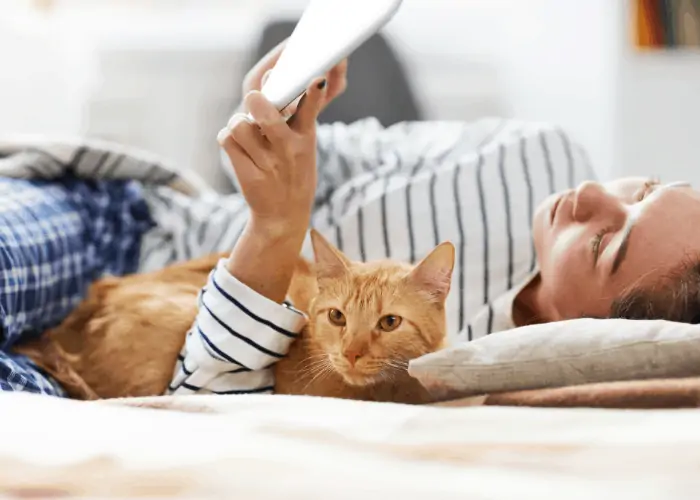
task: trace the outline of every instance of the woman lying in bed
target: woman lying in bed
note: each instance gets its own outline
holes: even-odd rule
[[[325,79],[313,82],[293,119],[286,123],[257,90],[275,59],[275,51],[254,68],[244,83],[245,106],[256,119],[257,126],[236,115],[219,136],[242,194],[192,199],[165,187],[154,188],[130,182],[89,182],[68,178],[52,183],[3,180],[4,202],[3,297],[4,354],[0,358],[1,388],[62,395],[60,386],[23,357],[6,353],[19,340],[60,322],[85,293],[86,285],[104,273],[118,274],[155,269],[180,260],[233,249],[214,271],[223,287],[206,293],[216,294],[216,311],[200,310],[174,378],[175,393],[206,392],[225,373],[230,391],[259,391],[270,387],[270,364],[288,351],[293,336],[303,328],[305,318],[284,302],[299,252],[309,252],[304,240],[310,224],[354,261],[387,259],[415,263],[442,241],[451,240],[456,248],[456,262],[447,307],[449,342],[463,342],[515,326],[581,317],[662,318],[688,322],[697,320],[700,271],[695,255],[700,249],[700,233],[694,230],[694,220],[700,220],[700,195],[687,185],[632,178],[601,184],[591,181],[594,175],[582,151],[563,131],[546,125],[502,120],[485,120],[474,123],[403,123],[386,129],[373,120],[316,127],[316,115],[345,88],[345,65],[335,68]],[[253,373],[237,370],[236,355],[223,345],[207,345],[217,329],[228,329],[249,340],[248,347],[270,343],[254,353]],[[91,166],[96,172],[106,166],[97,157]],[[38,225],[38,211],[47,217]]]

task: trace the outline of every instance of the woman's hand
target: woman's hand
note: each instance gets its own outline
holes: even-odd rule
[[[248,72],[244,78],[242,88],[242,95],[247,96],[251,91],[261,90],[270,73],[280,56],[287,42],[286,39],[269,52]],[[325,76],[327,83],[327,89],[321,109],[322,110],[331,102],[345,91],[347,87],[347,69],[348,67],[347,58],[330,70]],[[292,114],[296,111],[294,103],[284,111],[288,114]]]
[[[327,84],[324,79],[316,79],[309,87],[294,117],[287,122],[269,101],[258,91],[250,92],[245,99],[245,106],[256,122],[247,121],[246,115],[234,115],[228,126],[219,133],[218,140],[228,155],[234,168],[241,190],[250,208],[251,218],[229,259],[228,267],[233,276],[257,292],[277,302],[284,300],[309,224],[316,186],[316,119],[326,100]]]
[[[220,133],[218,139],[230,158],[242,191],[251,210],[252,218],[272,231],[283,232],[289,229],[307,228],[316,187],[316,136],[315,121],[325,100],[327,85],[324,79],[316,79],[307,90],[307,94],[296,115],[287,122],[269,101],[258,91],[249,92],[243,104],[255,121],[251,122],[242,114],[236,114]]]

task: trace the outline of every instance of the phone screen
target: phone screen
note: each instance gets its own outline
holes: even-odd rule
[[[388,22],[398,9],[402,0],[311,0],[262,90],[263,94],[281,111],[301,95],[312,80],[323,75],[356,49]]]

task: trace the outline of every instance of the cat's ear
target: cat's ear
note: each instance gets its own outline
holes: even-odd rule
[[[320,279],[327,278],[336,278],[347,272],[351,264],[349,260],[338,250],[332,245],[319,233],[315,230],[311,228],[310,235],[315,257],[317,277]]]
[[[431,297],[440,300],[444,300],[449,292],[455,260],[455,249],[452,243],[444,242],[431,251],[411,272],[408,277],[411,281],[421,289],[429,293]]]

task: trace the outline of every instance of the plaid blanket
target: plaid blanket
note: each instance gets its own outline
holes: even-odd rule
[[[136,271],[139,261],[141,237],[154,224],[141,192],[142,183],[178,185],[181,190],[197,191],[197,187],[185,180],[174,170],[155,159],[138,152],[124,150],[105,143],[12,141],[0,143],[0,327],[0,389],[62,395],[60,387],[36,368],[28,359],[11,353],[11,346],[28,336],[36,335],[62,321],[82,298],[93,281],[106,274],[121,275]]]

